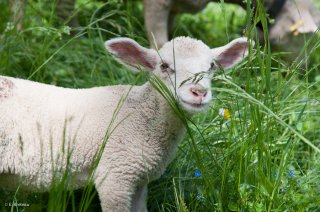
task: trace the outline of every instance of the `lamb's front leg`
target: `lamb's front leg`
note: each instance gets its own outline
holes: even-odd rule
[[[142,186],[139,186],[136,190],[132,199],[132,206],[130,211],[133,212],[147,212],[147,186],[146,184]]]
[[[129,181],[122,176],[114,173],[105,173],[103,174],[98,172],[96,176],[95,185],[98,192],[102,210],[104,212],[129,212],[131,208],[132,202],[132,198],[134,195],[135,190],[135,186]]]

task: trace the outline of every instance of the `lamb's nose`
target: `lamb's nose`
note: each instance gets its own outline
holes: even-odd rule
[[[195,86],[190,88],[190,90],[191,94],[195,97],[202,97],[202,98],[206,97],[207,93],[207,88],[206,90],[203,86],[197,85]]]

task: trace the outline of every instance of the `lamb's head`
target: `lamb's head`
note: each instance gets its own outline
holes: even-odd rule
[[[187,37],[178,37],[163,45],[163,46],[158,52],[152,49],[148,49],[141,46],[133,40],[126,38],[117,38],[109,40],[105,44],[107,50],[115,56],[120,62],[134,70],[139,70],[143,69],[152,72],[160,78],[170,89],[176,96],[177,100],[182,108],[186,111],[192,113],[201,111],[207,107],[212,99],[211,86],[211,80],[214,72],[221,67],[225,69],[229,68],[240,62],[248,53],[248,42],[247,38],[239,38],[232,41],[227,45],[220,47],[211,49],[201,41]]]

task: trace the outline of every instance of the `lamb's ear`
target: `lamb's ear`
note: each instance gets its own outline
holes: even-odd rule
[[[231,68],[233,66],[240,62],[248,55],[249,49],[249,41],[247,38],[243,37],[234,40],[224,46],[212,49],[214,56],[214,60],[221,66],[225,69]],[[253,41],[250,41],[251,45],[255,45]]]
[[[138,71],[142,69],[145,69],[150,71],[154,69],[155,69],[156,63],[157,65],[158,56],[156,51],[152,49],[148,49],[141,46],[138,43],[131,39],[127,38],[115,38],[105,42],[105,48],[121,63],[125,65],[134,71]]]

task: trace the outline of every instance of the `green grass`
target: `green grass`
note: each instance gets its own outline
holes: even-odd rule
[[[313,51],[301,52],[301,56],[294,62],[284,61],[279,52],[274,52],[266,45],[251,51],[248,60],[230,71],[217,73],[213,79],[214,100],[211,107],[207,112],[198,115],[189,120],[181,112],[164,86],[154,78],[150,79],[163,95],[167,96],[168,100],[187,126],[187,135],[181,143],[176,157],[161,178],[149,185],[149,194],[148,207],[151,211],[320,211],[320,162],[319,158],[320,138],[320,62],[319,37],[315,37],[312,43]],[[6,1],[0,2],[1,11],[0,30],[0,74],[23,78],[71,88],[82,88],[96,86],[120,84],[141,84],[149,79],[146,75],[134,75],[118,64],[104,51],[103,42],[107,39],[118,36],[132,37],[143,45],[148,46],[143,25],[143,11],[140,3],[119,3],[114,0],[104,4],[100,2],[78,1],[77,10],[81,27],[76,29],[74,37],[68,35],[69,28],[57,21],[51,9],[55,5],[42,1],[29,3],[24,21],[24,30],[20,32],[10,28],[9,12]],[[202,12],[196,15],[183,15],[178,18],[176,35],[188,35],[202,40],[212,47],[221,45],[241,35],[242,27],[250,23],[245,12],[233,6],[212,4]],[[16,211],[16,207],[5,207],[4,202],[27,202],[31,207],[19,207],[19,211],[38,211],[45,210],[54,211],[58,208],[67,211],[78,211],[80,206],[85,211],[99,211],[99,201],[90,182],[84,190],[72,191],[64,190],[62,181],[54,184],[49,193],[26,193],[18,189],[12,192],[0,188],[0,211]],[[219,116],[219,108],[228,108],[232,116],[230,120]],[[308,65],[299,62],[305,58],[310,60]],[[253,32],[247,29],[247,34],[254,38]],[[264,13],[259,13],[256,18],[264,17]]]

